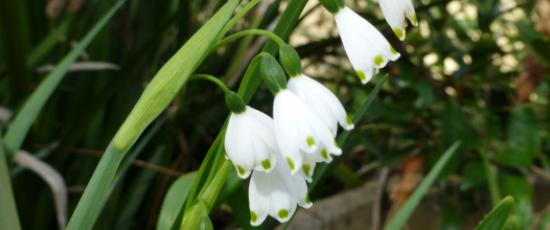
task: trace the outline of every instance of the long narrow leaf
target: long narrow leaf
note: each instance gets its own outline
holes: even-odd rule
[[[478,230],[485,230],[502,229],[511,212],[514,205],[514,200],[512,196],[508,196],[503,199],[486,215],[475,229]]]
[[[427,192],[429,188],[433,183],[439,174],[451,158],[461,144],[459,142],[455,142],[452,146],[449,147],[436,163],[434,166],[409,198],[401,208],[389,222],[384,229],[389,230],[398,230],[402,228],[421,200]]]

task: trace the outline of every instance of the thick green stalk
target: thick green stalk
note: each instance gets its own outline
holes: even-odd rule
[[[6,154],[8,158],[8,162],[10,162],[13,155],[21,146],[32,124],[44,106],[48,99],[53,93],[67,72],[69,68],[77,59],[84,50],[92,41],[99,32],[107,23],[114,14],[127,0],[119,0],[93,27],[70,53],[65,56],[52,72],[48,74],[38,87],[25,102],[22,107],[18,112],[5,135],[5,142]]]
[[[101,205],[107,198],[116,173],[123,157],[134,144],[144,130],[168,105],[198,66],[202,62],[209,47],[214,43],[240,0],[230,0],[196,32],[158,72],[146,88],[125,121],[120,128],[102,157],[69,222],[67,229],[91,229],[101,210]]]
[[[8,169],[6,159],[4,155],[4,150],[0,147],[0,225],[7,230],[20,230],[20,225],[19,220],[14,198]],[[0,139],[0,145],[2,142],[1,137]]]

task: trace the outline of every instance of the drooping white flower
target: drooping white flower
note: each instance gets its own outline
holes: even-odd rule
[[[334,135],[326,124],[297,96],[288,89],[283,89],[276,93],[274,101],[273,115],[275,135],[279,149],[282,155],[286,160],[293,175],[302,168],[303,160],[303,154],[324,154],[328,158],[328,154],[340,155],[342,151],[336,144],[334,139]]]
[[[274,134],[273,120],[267,115],[253,108],[246,106],[245,110],[240,113],[231,113],[225,137],[225,148],[227,153],[227,157],[231,160],[235,167],[240,178],[247,178],[252,170],[270,172],[276,163],[275,157],[278,152]]]
[[[330,129],[335,136],[337,132],[337,126],[338,124],[346,130],[350,130],[354,128],[353,123],[347,114],[343,106],[335,95],[322,84],[303,74],[295,77],[291,77],[287,84],[287,88],[300,98]]]
[[[307,185],[303,178],[299,175],[291,175],[289,167],[285,164],[277,164],[270,173],[255,171],[252,174],[249,187],[249,200],[251,219],[251,225],[256,226],[260,225],[266,218],[268,214],[280,222],[286,222],[294,214],[297,204],[304,208],[309,208],[312,204],[308,197]]]
[[[416,16],[414,7],[411,0],[380,0],[379,4],[381,8],[383,14],[387,22],[390,26],[395,34],[399,39],[403,41],[406,35],[406,17],[414,26],[418,26],[418,22]]]
[[[395,61],[401,56],[389,43],[383,35],[370,23],[348,7],[344,7],[335,14],[336,22],[344,48],[349,59],[362,83],[366,84],[379,69],[384,67],[390,60]]]

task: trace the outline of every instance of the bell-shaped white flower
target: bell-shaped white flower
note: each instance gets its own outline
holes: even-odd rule
[[[353,123],[347,114],[343,106],[335,95],[322,84],[303,74],[295,77],[291,77],[286,87],[303,101],[330,129],[335,136],[337,132],[337,126],[338,124],[346,130],[350,130],[354,128]]]
[[[227,153],[227,157],[231,160],[235,167],[240,178],[247,178],[252,170],[270,172],[276,163],[275,157],[278,152],[274,134],[273,120],[267,115],[253,108],[246,106],[245,110],[240,113],[231,113],[225,137],[225,148]]]
[[[407,24],[406,19],[407,17],[414,26],[418,26],[418,22],[416,16],[414,7],[411,0],[380,0],[379,3],[383,14],[387,22],[390,26],[397,37],[402,41],[405,39],[406,33],[405,29]]]
[[[294,214],[297,205],[306,208],[311,207],[312,203],[308,197],[307,185],[303,178],[299,175],[292,175],[287,165],[283,164],[277,164],[274,168],[274,170],[269,173],[258,171],[254,171],[252,174],[249,187],[249,201],[251,218],[250,223],[254,226],[260,225],[266,218],[268,214],[280,222],[286,222]]]
[[[384,67],[390,60],[395,61],[401,56],[389,43],[383,35],[370,23],[348,7],[344,7],[335,14],[336,22],[345,51],[350,61],[362,83],[366,84],[379,69]]]
[[[326,124],[297,96],[288,89],[282,89],[276,95],[274,101],[273,115],[275,135],[280,152],[286,160],[293,174],[299,171],[302,166],[304,158],[302,154],[320,154],[325,153],[328,159],[328,154],[340,155],[342,151],[336,144],[334,139],[334,135]]]

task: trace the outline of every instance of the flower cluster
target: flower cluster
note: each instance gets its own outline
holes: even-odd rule
[[[323,85],[302,73],[299,56],[293,48],[287,45],[280,45],[280,61],[290,78],[287,83],[285,72],[277,60],[269,55],[263,55],[260,65],[261,73],[268,87],[274,95],[273,112],[273,118],[251,107],[244,104],[236,94],[227,94],[226,101],[232,112],[230,116],[225,138],[225,146],[227,157],[235,166],[238,176],[244,179],[250,177],[249,196],[251,219],[251,224],[256,226],[262,223],[268,215],[282,222],[287,221],[294,213],[297,205],[308,209],[312,204],[308,197],[307,182],[311,182],[314,169],[318,162],[330,162],[334,156],[342,153],[335,140],[339,125],[347,130],[353,129],[354,125],[337,97]]]
[[[297,205],[308,209],[312,204],[308,197],[307,182],[311,182],[316,163],[330,162],[334,156],[342,155],[342,151],[335,140],[339,126],[346,130],[354,129],[354,125],[338,98],[326,87],[304,74],[301,68],[299,56],[293,48],[285,44],[279,44],[279,63],[272,55],[262,54],[260,65],[261,74],[269,90],[274,94],[273,111],[273,118],[247,105],[234,93],[226,94],[226,102],[231,111],[224,142],[228,158],[235,166],[238,176],[243,179],[250,177],[249,196],[251,223],[254,227],[260,225],[269,215],[281,222],[286,222],[295,212]],[[334,14],[345,50],[362,83],[366,83],[382,68],[390,61],[395,61],[400,55],[374,26],[344,5],[342,0],[321,0],[322,5]],[[405,39],[404,18],[408,17],[416,26],[416,17],[410,0],[381,0],[380,4],[388,22],[399,39]],[[286,73],[290,77],[287,82]]]

